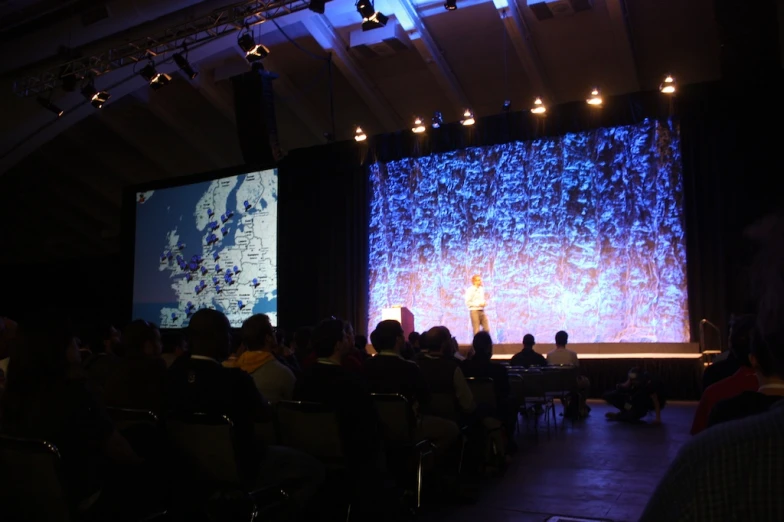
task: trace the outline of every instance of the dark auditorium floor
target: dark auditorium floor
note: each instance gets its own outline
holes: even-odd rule
[[[543,426],[537,443],[523,432],[517,437],[522,446],[503,477],[486,481],[477,504],[457,507],[438,506],[429,517],[425,512],[419,520],[447,520],[454,522],[539,522],[559,520],[553,515],[618,522],[632,522],[638,519],[653,489],[682,444],[690,437],[689,430],[697,402],[670,402],[662,412],[662,425],[632,425],[610,422],[603,415],[612,409],[600,401],[589,401],[592,411],[588,419],[573,424],[567,421],[560,430],[562,417],[558,417],[559,431],[548,440]],[[563,411],[559,403],[557,412]]]

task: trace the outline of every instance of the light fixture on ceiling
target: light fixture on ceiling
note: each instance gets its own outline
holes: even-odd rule
[[[463,119],[461,119],[460,123],[465,126],[470,126],[475,124],[475,121],[474,114],[471,109],[466,109],[463,114]]]
[[[54,104],[53,104],[51,100],[44,97],[37,97],[37,101],[41,106],[57,115],[57,117],[63,116],[64,111]]]
[[[380,12],[375,10],[374,3],[370,0],[358,0],[356,3],[356,9],[363,18],[362,25],[362,31],[367,31],[383,27],[388,23],[388,17]]]
[[[99,109],[106,103],[111,96],[108,91],[98,91],[94,85],[93,80],[89,80],[89,82],[82,88],[81,93],[91,104],[94,108]]]
[[[196,71],[188,61],[187,58],[180,53],[176,53],[172,56],[176,64],[189,79],[193,80],[198,75],[198,71]]]
[[[531,113],[539,115],[544,114],[547,110],[545,105],[540,97],[536,97],[534,103],[533,107],[530,109]]]
[[[662,83],[659,88],[660,92],[664,94],[674,94],[676,91],[676,84],[675,80],[672,76],[668,74],[664,79]]]
[[[413,133],[423,133],[426,131],[426,127],[423,121],[420,117],[415,117],[414,122],[412,129],[411,129]]]
[[[504,112],[509,112],[511,108],[511,100],[507,99],[503,101],[502,110]]]
[[[153,90],[157,90],[166,85],[172,80],[170,75],[163,73],[159,73],[156,69],[154,62],[150,59],[149,63],[140,71],[140,75],[147,81]]]
[[[248,32],[246,32],[239,37],[238,38],[238,45],[245,53],[247,61],[251,63],[259,61],[263,59],[271,53],[266,46],[257,43],[252,34]]]
[[[586,100],[586,104],[596,107],[603,105],[603,100],[601,96],[600,92],[598,88],[594,87],[591,92],[590,96]]]
[[[354,137],[355,141],[360,142],[367,140],[367,136],[363,130],[360,126],[357,126],[355,131],[355,135]]]
[[[440,111],[436,111],[433,116],[431,125],[435,129],[436,129],[440,128],[443,124],[443,116],[441,112]]]
[[[446,0],[446,3],[444,4],[444,8],[449,11],[458,9],[457,8],[457,4],[456,0]]]
[[[309,3],[308,8],[312,11],[319,14],[324,14],[325,10],[325,6],[326,0],[311,0]]]

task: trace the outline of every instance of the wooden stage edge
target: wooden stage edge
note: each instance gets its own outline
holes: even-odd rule
[[[569,343],[566,347],[576,352],[581,359],[622,359],[635,358],[658,359],[697,359],[701,357],[698,343]],[[511,343],[493,345],[494,359],[502,360],[509,359],[522,348],[521,344]],[[541,344],[537,343],[534,347],[535,351],[544,355],[555,348],[555,344]],[[468,350],[469,345],[460,345],[460,351],[464,353]]]

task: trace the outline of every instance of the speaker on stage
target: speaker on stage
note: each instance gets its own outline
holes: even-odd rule
[[[283,153],[280,146],[274,107],[274,95],[272,85],[275,75],[266,71],[262,67],[258,66],[246,73],[232,77],[235,111],[239,141],[245,163],[253,165],[268,165],[283,159]]]

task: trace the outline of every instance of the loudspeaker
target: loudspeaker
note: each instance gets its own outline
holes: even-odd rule
[[[776,0],[714,0],[714,8],[719,34],[721,49],[720,55],[722,74],[723,78],[743,81],[743,76],[769,76],[782,68],[781,58]]]
[[[259,67],[255,68],[247,73],[232,77],[235,111],[239,141],[244,160],[247,164],[256,165],[268,165],[281,160],[284,155],[280,145],[274,110],[274,95],[272,86],[273,76]]]

